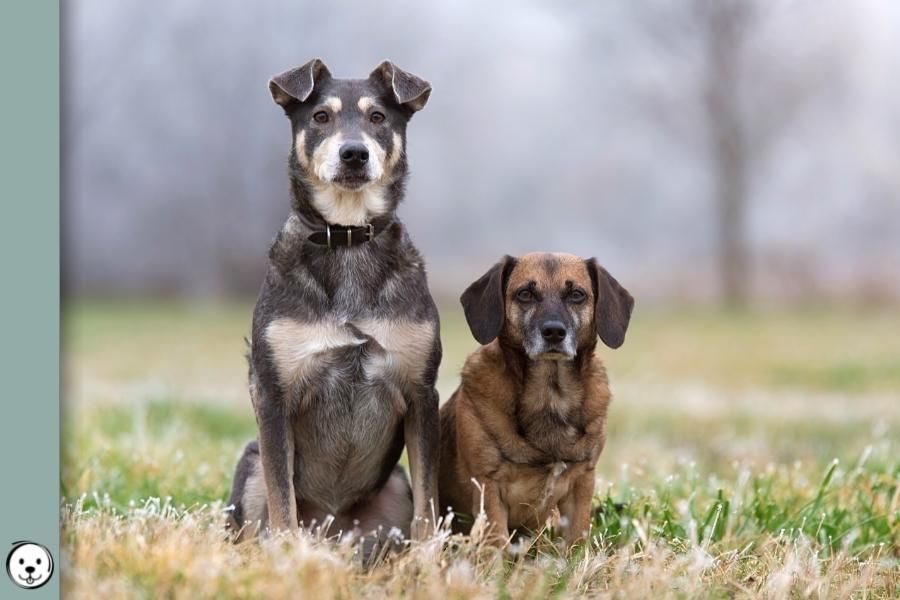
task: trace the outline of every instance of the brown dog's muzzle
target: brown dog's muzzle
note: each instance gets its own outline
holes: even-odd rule
[[[535,313],[525,327],[524,344],[526,352],[531,359],[570,360],[574,358],[576,353],[576,342],[577,334],[571,316],[559,307],[551,305]]]

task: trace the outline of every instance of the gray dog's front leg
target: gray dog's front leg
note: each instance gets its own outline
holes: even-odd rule
[[[266,495],[270,527],[273,531],[284,530],[294,530],[298,528],[297,508],[293,481],[294,445],[292,433],[289,429],[289,419],[277,390],[267,389],[260,389],[257,407],[257,417],[259,424],[259,442],[261,463],[266,487]]]
[[[417,387],[415,398],[410,403],[405,419],[404,430],[412,481],[414,514],[410,529],[411,538],[415,540],[424,539],[433,532],[438,500],[438,486],[439,436],[440,432],[438,411],[439,407],[438,393],[434,387]]]

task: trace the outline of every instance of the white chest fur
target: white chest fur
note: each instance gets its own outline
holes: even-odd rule
[[[394,319],[365,319],[349,322],[328,321],[305,322],[289,318],[273,320],[266,328],[266,339],[282,384],[298,383],[314,375],[329,351],[345,347],[362,345],[373,339],[382,351],[373,353],[366,358],[365,371],[369,377],[394,376],[404,383],[413,383],[420,380],[425,370],[435,334],[434,323]]]

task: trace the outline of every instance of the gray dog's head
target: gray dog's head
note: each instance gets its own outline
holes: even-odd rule
[[[268,83],[274,101],[282,107],[291,121],[293,137],[291,156],[292,175],[299,176],[310,189],[313,206],[328,223],[343,225],[362,225],[372,218],[393,210],[395,201],[387,192],[390,186],[402,181],[406,171],[406,125],[414,113],[425,106],[431,91],[429,83],[384,60],[366,79],[335,79],[321,60],[314,60],[275,76]]]

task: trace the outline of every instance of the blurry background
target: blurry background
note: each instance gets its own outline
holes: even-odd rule
[[[900,20],[900,4],[889,0],[683,0],[536,2],[159,2],[69,0],[64,3],[63,192],[65,398],[63,495],[125,506],[148,496],[203,503],[226,497],[237,452],[256,429],[247,393],[244,340],[270,242],[288,213],[288,122],[268,94],[269,76],[320,55],[336,76],[363,77],[385,56],[433,82],[434,94],[409,129],[410,186],[400,213],[426,258],[441,312],[444,355],[438,386],[443,400],[455,389],[464,357],[475,348],[457,300],[462,289],[505,253],[558,249],[598,258],[638,299],[625,346],[615,351],[600,347],[615,393],[606,448],[599,465],[600,493],[643,492],[685,470],[709,478],[712,492],[748,467],[816,483],[834,457],[896,476],[900,422]]]
[[[434,293],[451,300],[503,253],[558,249],[598,258],[646,305],[680,303],[891,303],[900,296],[900,5],[889,0],[713,0],[588,2],[278,2],[110,2],[71,0],[64,7],[64,283],[67,296],[253,297],[262,278],[268,244],[287,215],[289,124],[265,87],[270,75],[319,55],[337,77],[364,77],[384,57],[433,82],[430,104],[410,124],[411,185],[400,213],[427,259]]]
[[[502,254],[554,249],[597,257],[638,299],[625,345],[614,351],[599,345],[615,397],[597,473],[597,502],[617,502],[630,511],[604,533],[615,545],[637,537],[627,524],[640,521],[653,536],[682,541],[712,523],[715,563],[690,552],[683,559],[718,573],[736,557],[770,567],[774,588],[766,588],[766,569],[711,597],[762,586],[768,598],[806,568],[797,558],[765,558],[768,539],[780,548],[787,529],[801,547],[884,555],[882,566],[859,562],[865,573],[882,572],[894,591],[900,517],[900,164],[900,5],[894,0],[722,0],[301,2],[72,0],[63,2],[63,341],[62,496],[78,506],[64,518],[64,589],[87,596],[154,596],[194,581],[199,594],[263,596],[271,577],[264,560],[217,560],[143,526],[147,506],[222,507],[239,451],[257,432],[247,392],[244,342],[270,242],[288,213],[289,124],[266,90],[270,75],[321,56],[337,77],[365,77],[384,57],[433,82],[431,102],[409,124],[411,180],[399,213],[425,257],[441,313],[444,354],[437,387],[443,400],[456,388],[465,356],[476,347],[456,298]],[[107,509],[121,512],[112,526],[102,516]],[[854,595],[845,587],[819,596]]]

